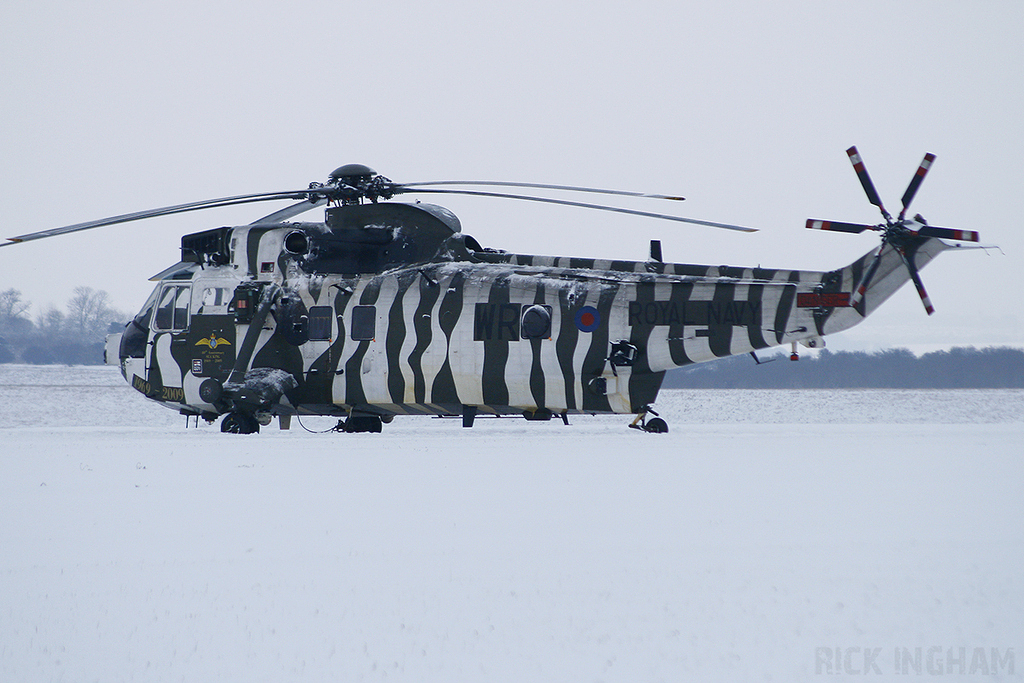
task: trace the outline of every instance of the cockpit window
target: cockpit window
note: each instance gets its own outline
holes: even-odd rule
[[[166,331],[177,331],[186,329],[188,326],[191,289],[190,285],[166,285],[160,293],[153,326],[155,330]]]
[[[158,285],[150,295],[140,312],[135,316],[134,321],[141,329],[148,329],[150,325],[155,305],[157,301],[160,289]]]
[[[127,326],[122,334],[121,343],[119,349],[119,355],[122,359],[133,358],[144,358],[147,340],[155,306],[160,292],[159,285],[149,297],[141,310]]]

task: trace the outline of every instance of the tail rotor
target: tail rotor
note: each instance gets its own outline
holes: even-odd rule
[[[930,226],[919,213],[912,220],[905,217],[911,203],[935,159],[935,154],[927,153],[912,178],[901,199],[902,209],[895,219],[884,207],[855,145],[848,149],[847,153],[869,202],[879,209],[885,222],[872,225],[808,219],[806,228],[858,234],[867,230],[873,230],[882,233],[881,245],[854,291],[851,301],[852,306],[859,308],[877,272],[884,254],[890,249],[898,253],[914,284],[928,315],[934,314],[934,309],[923,285],[914,258],[917,247],[929,238],[974,242],[978,242],[979,236],[977,232]]]

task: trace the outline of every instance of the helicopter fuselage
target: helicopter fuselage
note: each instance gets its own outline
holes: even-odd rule
[[[164,272],[145,306],[115,342],[124,379],[149,398],[187,414],[209,418],[231,413],[266,422],[269,415],[360,415],[387,421],[396,414],[520,414],[539,419],[578,413],[644,413],[655,401],[667,369],[796,342],[819,347],[823,336],[856,325],[907,280],[900,253],[869,253],[847,267],[828,272],[591,259],[523,255],[485,249],[462,231],[456,216],[433,205],[388,203],[341,206],[329,209],[324,223],[266,223],[207,231],[182,238],[182,262]],[[902,247],[922,267],[946,246],[939,239],[921,237]],[[878,261],[868,296],[851,306],[851,295],[868,264]]]

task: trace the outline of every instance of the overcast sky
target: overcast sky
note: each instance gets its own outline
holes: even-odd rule
[[[364,163],[398,182],[465,178],[574,184],[682,194],[683,205],[629,202],[627,206],[761,228],[748,234],[575,209],[480,198],[444,198],[468,232],[485,245],[528,253],[644,259],[650,238],[662,239],[666,261],[831,270],[876,247],[878,234],[849,235],[805,230],[807,217],[874,223],[881,218],[865,197],[843,150],[856,144],[887,207],[896,214],[903,191],[927,150],[938,156],[912,207],[936,225],[981,231],[982,240],[1003,250],[945,253],[921,273],[938,312],[929,318],[909,284],[865,324],[827,340],[833,349],[1024,344],[1020,291],[1024,255],[1024,3],[1016,1],[698,2],[661,1],[605,2],[427,3],[247,2],[40,2],[0,5],[0,191],[4,237],[149,208],[229,195],[304,187],[344,163]],[[108,291],[119,308],[135,312],[153,287],[146,279],[178,260],[180,234],[252,221],[276,206],[255,205],[151,220],[0,249],[0,289],[19,288],[37,314],[52,304],[62,308],[77,284]]]

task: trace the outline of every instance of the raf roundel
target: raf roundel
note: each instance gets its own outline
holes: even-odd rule
[[[585,306],[576,313],[575,322],[578,329],[584,332],[592,332],[596,330],[600,324],[601,320],[600,313],[595,307],[589,306]]]

